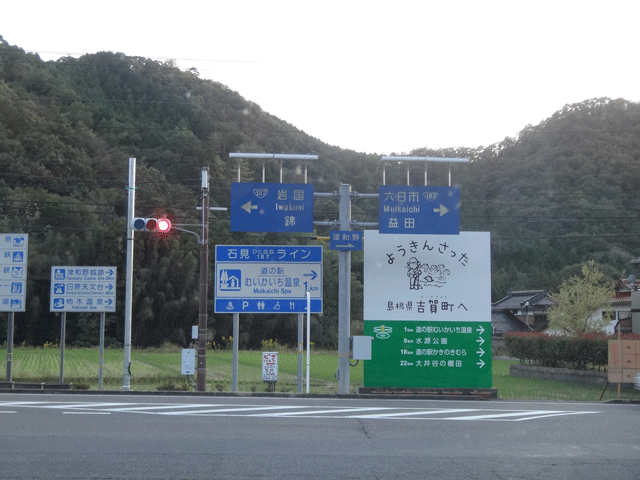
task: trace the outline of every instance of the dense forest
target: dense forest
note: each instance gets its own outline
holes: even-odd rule
[[[164,62],[106,52],[47,62],[0,39],[0,231],[29,233],[27,312],[16,314],[15,342],[36,346],[59,339],[59,315],[48,312],[51,265],[114,265],[124,272],[126,249],[127,184],[128,157],[137,158],[136,215],[150,217],[166,214],[183,224],[199,223],[200,169],[208,164],[211,172],[211,205],[229,207],[231,183],[237,179],[238,161],[229,157],[229,152],[314,153],[320,158],[308,164],[308,177],[316,192],[337,192],[340,183],[350,183],[354,192],[376,193],[382,181],[381,157],[330,146],[268,113],[220,83],[199,78],[197,70],[182,71],[171,61]],[[532,289],[556,290],[564,278],[579,272],[582,264],[593,259],[611,280],[631,274],[629,261],[640,254],[640,210],[634,199],[640,182],[640,105],[626,100],[601,98],[567,106],[536,126],[526,125],[518,136],[487,147],[446,149],[417,148],[406,154],[470,158],[470,163],[452,165],[452,179],[461,189],[461,230],[492,232],[492,293],[494,302],[511,290]],[[151,234],[135,234],[133,313],[133,344],[142,347],[171,342],[184,345],[198,316],[198,246],[196,237],[186,234],[158,237]],[[210,244],[322,244],[324,248],[324,313],[313,318],[312,335],[317,348],[337,348],[337,254],[311,235],[327,235],[329,228],[320,228],[312,234],[287,235],[230,232],[229,213],[215,212],[210,222]],[[282,343],[296,343],[296,316],[242,315],[240,330],[241,348],[259,348],[262,339],[277,339]],[[67,323],[67,342],[80,346],[98,343],[98,319],[96,314],[72,314]],[[363,254],[352,254],[352,315],[354,334],[362,325]],[[123,335],[124,275],[118,275],[118,313],[107,316],[107,345],[121,346]],[[209,321],[211,340],[220,343],[231,335],[231,315],[215,314],[210,298]],[[355,221],[377,222],[378,202],[355,199],[351,214]],[[314,221],[336,220],[339,204],[325,197],[314,201]],[[261,181],[261,162],[241,161],[242,181]],[[429,166],[429,184],[447,184],[449,167]],[[406,184],[405,167],[386,167],[386,184]],[[285,164],[285,183],[303,182],[300,165]],[[278,182],[279,164],[266,163],[266,181]],[[423,167],[411,171],[411,184],[423,184]],[[0,331],[6,331],[6,314],[0,314]]]

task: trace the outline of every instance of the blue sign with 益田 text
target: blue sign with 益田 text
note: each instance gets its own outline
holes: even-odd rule
[[[458,235],[460,231],[460,189],[456,187],[398,186],[381,186],[379,190],[379,232],[386,234],[431,234]]]
[[[232,183],[231,194],[231,231],[258,232],[313,232],[313,184],[303,184],[255,183]]]

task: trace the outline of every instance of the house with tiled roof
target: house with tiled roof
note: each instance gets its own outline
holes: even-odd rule
[[[540,331],[547,327],[548,323],[547,313],[550,307],[555,304],[553,298],[544,290],[510,291],[506,297],[492,304],[492,328],[494,336],[501,336],[509,332]]]

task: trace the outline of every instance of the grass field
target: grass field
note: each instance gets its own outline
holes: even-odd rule
[[[493,384],[500,399],[538,399],[582,401],[598,401],[602,392],[602,386],[520,378],[509,376],[509,366],[518,361],[499,359],[493,359]],[[142,391],[171,390],[193,390],[186,378],[180,374],[181,362],[181,349],[173,346],[154,349],[132,350],[131,381],[131,390]],[[16,382],[58,382],[60,371],[60,353],[58,348],[46,348],[14,347],[12,367],[12,380]],[[70,382],[77,388],[98,389],[99,349],[69,349],[65,349],[64,382]],[[310,379],[310,393],[337,393],[337,382],[335,374],[338,365],[337,354],[333,352],[314,352],[311,356]],[[207,391],[232,391],[232,352],[228,350],[215,351],[209,350],[207,357]],[[240,391],[253,392],[266,391],[266,385],[261,380],[261,351],[240,351],[238,362],[238,386]],[[123,371],[123,350],[106,349],[104,353],[103,390],[121,390]],[[280,352],[278,360],[279,368],[279,378],[275,388],[277,392],[297,392],[297,352]],[[360,361],[350,372],[351,390],[354,394],[363,383],[363,365]],[[6,348],[0,348],[0,380],[6,379]],[[617,386],[611,384],[604,393],[603,400],[618,398]],[[640,394],[627,387],[621,391],[621,398],[640,399]],[[306,370],[306,356],[303,364]]]

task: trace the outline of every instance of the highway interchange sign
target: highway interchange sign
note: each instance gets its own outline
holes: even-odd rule
[[[260,246],[216,245],[215,313],[303,313],[307,311],[307,303],[306,292],[310,293],[311,313],[322,313],[322,246]]]

